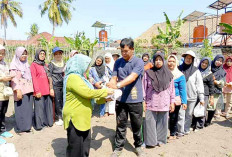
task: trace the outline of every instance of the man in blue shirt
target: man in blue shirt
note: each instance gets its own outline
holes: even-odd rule
[[[111,156],[111,157],[115,157],[120,156],[126,140],[126,131],[128,118],[128,114],[130,115],[131,125],[133,133],[135,147],[137,156],[143,156],[144,154],[141,148],[142,143],[143,144],[141,131],[142,121],[143,107],[142,103],[143,99],[142,80],[142,76],[144,68],[143,60],[134,56],[134,43],[132,39],[125,38],[120,42],[121,52],[122,57],[115,62],[113,74],[111,79],[107,86],[111,88],[118,89],[122,89],[122,95],[120,99],[116,103],[116,118],[117,124],[115,140],[115,149]]]

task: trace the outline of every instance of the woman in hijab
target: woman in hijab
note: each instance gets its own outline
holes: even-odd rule
[[[109,78],[106,80],[110,80],[112,76],[114,65],[115,62],[113,58],[111,53],[107,53],[104,55],[105,59],[105,64],[108,71],[108,74],[110,75],[105,75]],[[115,105],[116,101],[108,101],[110,102],[106,102],[105,107],[105,115],[109,116],[110,115],[111,115],[115,113]],[[107,81],[106,83],[108,83]]]
[[[8,134],[12,137],[13,135],[10,133],[6,131],[5,120],[5,114],[6,114],[9,102],[9,95],[6,95],[4,91],[5,88],[10,88],[9,85],[9,81],[13,80],[9,72],[9,68],[6,64],[4,60],[5,54],[5,47],[1,45],[0,46],[0,90],[1,88],[0,93],[0,132],[1,136],[5,136],[3,135]],[[0,144],[3,144],[7,142],[2,138],[0,138]]]
[[[202,58],[198,67],[198,68],[200,71],[203,79],[204,89],[204,99],[205,105],[204,103],[205,111],[205,116],[203,117],[193,117],[193,119],[192,126],[194,131],[196,131],[203,128],[205,126],[203,125],[208,126],[207,122],[206,124],[206,119],[207,105],[209,104],[213,104],[213,102],[214,96],[213,98],[214,90],[214,86],[213,73],[211,71],[211,59],[209,57],[206,57]],[[211,113],[207,114],[210,115],[210,114]]]
[[[224,86],[226,82],[225,77],[226,77],[226,73],[224,69],[223,68],[223,64],[224,60],[225,60],[223,55],[217,55],[214,59],[211,64],[211,70],[214,76],[214,104],[209,104],[207,110],[210,111],[209,114],[207,121],[208,126],[210,124],[212,119],[214,115],[216,119],[218,119],[220,118],[221,110],[222,109],[224,104],[223,97],[222,89]]]
[[[150,58],[149,53],[145,53],[142,55],[142,59],[144,62],[144,69],[145,71],[152,68],[153,66],[154,65],[150,62]]]
[[[169,69],[173,75],[174,76],[175,94],[175,108],[174,112],[170,113],[172,112],[169,113],[170,121],[170,127],[169,125],[170,130],[170,134],[169,141],[172,140],[176,139],[176,135],[178,132],[178,126],[177,126],[179,111],[181,107],[184,110],[186,110],[187,106],[187,95],[186,82],[185,77],[183,73],[179,71],[178,66],[178,60],[176,56],[174,55],[169,55],[167,59],[167,64]]]
[[[91,103],[93,103],[93,98],[104,98],[109,94],[113,94],[113,90],[108,88],[109,89],[99,89],[95,90],[90,82],[84,77],[84,73],[86,72],[91,60],[89,57],[81,54],[78,54],[73,57],[67,62],[67,67],[65,71],[64,84],[63,92],[64,102],[63,112],[64,128],[67,129],[67,136],[68,144],[66,154],[67,157],[85,157],[89,156],[90,145],[91,139],[91,125],[92,107]]]
[[[14,75],[14,77],[11,82],[11,85],[13,89],[14,93],[14,99],[15,103],[14,104],[15,108],[15,112],[16,128],[19,133],[25,132],[29,132],[31,131],[33,115],[33,87],[31,74],[29,65],[27,59],[28,52],[27,51],[24,47],[17,47],[16,50],[15,55],[10,65],[10,72],[13,77]]]
[[[184,61],[182,65],[179,66],[179,70],[185,75],[187,86],[187,107],[186,111],[180,108],[179,115],[180,132],[177,134],[180,136],[187,135],[190,133],[190,129],[192,122],[193,111],[199,97],[200,103],[202,105],[204,105],[204,87],[202,77],[200,72],[197,67],[194,66],[194,60],[196,56],[194,52],[190,50],[188,51],[181,56],[184,57]]]
[[[231,110],[232,104],[232,56],[231,56],[227,57],[227,58],[224,65],[223,66],[223,67],[227,74],[226,75],[226,84],[224,88],[223,87],[223,92],[225,95],[226,101],[225,112],[224,116],[227,118],[229,118],[229,111]]]
[[[37,130],[41,130],[43,127],[47,126],[51,127],[53,124],[53,106],[52,101],[50,96],[54,97],[54,92],[52,82],[51,76],[50,76],[48,67],[45,63],[46,52],[41,49],[37,49],[39,50],[36,50],[35,58],[33,62],[30,67],[32,76],[34,91],[34,100],[35,120],[35,126]]]
[[[72,50],[69,55],[69,58],[73,57],[74,55],[78,54],[78,51],[76,50]]]
[[[102,56],[98,56],[95,61],[94,65],[91,68],[89,72],[89,79],[91,83],[92,83],[96,90],[97,89],[102,89],[102,87],[103,87],[105,83],[109,82],[109,74],[108,69],[104,64],[104,58]],[[101,104],[100,107],[100,117],[103,117],[105,114],[105,104]]]
[[[174,111],[175,95],[175,90],[173,76],[169,69],[164,63],[164,55],[161,53],[156,53],[153,58],[154,66],[153,68],[146,71],[143,80],[143,84],[144,98],[146,106],[144,107],[146,111],[145,116],[145,121],[144,140],[147,147],[154,147],[158,145],[166,144],[167,140],[168,126],[168,117],[169,111],[172,112]]]

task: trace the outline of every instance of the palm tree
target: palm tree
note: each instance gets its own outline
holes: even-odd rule
[[[0,5],[1,9],[0,7],[1,21],[1,25],[5,26],[4,27],[4,38],[6,41],[6,35],[7,21],[9,17],[11,21],[16,28],[17,26],[17,24],[15,20],[14,15],[17,15],[22,18],[23,14],[21,6],[20,7],[21,3],[19,2],[18,2],[10,0],[2,0],[0,1]]]
[[[46,0],[43,4],[38,7],[41,9],[41,16],[43,16],[48,10],[48,17],[50,21],[53,25],[53,29],[52,34],[54,36],[55,27],[59,25],[60,26],[62,25],[63,21],[64,20],[68,25],[68,23],[71,19],[72,15],[71,14],[70,8],[71,6],[71,2],[74,0]]]
[[[28,36],[28,39],[33,37],[34,36],[38,34],[39,27],[38,26],[35,22],[34,24],[32,24],[30,28],[30,32],[25,34],[29,35]]]

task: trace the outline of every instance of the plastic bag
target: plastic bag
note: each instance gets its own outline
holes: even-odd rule
[[[194,109],[194,116],[197,117],[204,117],[205,115],[205,107],[199,103],[198,103]]]

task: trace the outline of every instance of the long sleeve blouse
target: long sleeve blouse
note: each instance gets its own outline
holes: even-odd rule
[[[91,127],[91,118],[92,112],[91,99],[96,98],[103,98],[107,96],[107,90],[105,89],[101,89],[93,90],[95,89],[90,89],[86,84],[78,75],[72,74],[68,77],[66,88],[66,101],[63,110],[64,128],[67,129],[69,125],[70,120],[71,120],[75,128],[81,131],[85,131],[90,129]]]
[[[168,88],[166,90],[159,92],[159,93],[154,90],[152,86],[152,79],[145,73],[144,77],[143,78],[143,87],[144,99],[146,103],[146,106],[147,110],[156,111],[169,111],[170,105],[171,103],[175,103],[175,93],[174,80],[171,81]]]
[[[186,84],[186,80],[184,75],[183,75],[178,78],[174,80],[175,90],[175,94],[176,98],[178,96],[180,96],[181,100],[181,104],[187,104],[187,91]]]
[[[48,77],[46,72],[43,66],[33,62],[30,67],[31,71],[32,79],[33,80],[34,94],[35,95],[39,93],[41,93],[42,97],[44,95],[48,95],[50,94],[50,90]]]

